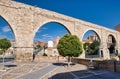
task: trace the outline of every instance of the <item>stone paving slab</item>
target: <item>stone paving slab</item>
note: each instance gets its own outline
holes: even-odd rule
[[[17,63],[17,66],[15,67],[11,67],[10,70],[6,71],[7,72],[2,72],[1,70],[0,74],[0,79],[15,79],[17,77],[28,74],[29,73],[36,71],[43,68],[45,66],[49,64],[49,63],[33,62],[29,62],[31,63]]]
[[[27,74],[18,78],[15,79],[38,79],[45,75],[47,73],[51,71],[55,68],[57,67],[53,65],[51,65],[49,66],[44,68],[40,70]]]
[[[48,78],[47,76],[43,79],[75,79],[76,77],[76,75],[72,72],[79,70],[83,70],[88,68],[84,65],[74,64],[76,65],[73,65],[69,67],[68,67],[65,65],[61,65],[55,70],[49,74],[48,73]]]

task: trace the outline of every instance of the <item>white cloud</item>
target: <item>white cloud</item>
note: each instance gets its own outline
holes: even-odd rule
[[[12,30],[8,27],[10,26],[6,26],[2,28],[3,33],[4,32],[8,32]]]
[[[53,40],[53,37],[49,36],[47,37],[37,38],[33,39],[36,41],[47,42],[50,40]]]
[[[47,42],[47,41],[52,40],[53,40],[53,36],[47,35],[49,34],[45,34],[41,36],[43,37],[41,39]]]
[[[42,31],[49,29],[45,27],[41,28],[36,32],[39,33],[44,32]]]
[[[54,37],[47,34],[42,35],[42,36],[47,38],[51,38]]]
[[[41,36],[46,37],[49,36],[47,35],[49,34],[45,34]]]

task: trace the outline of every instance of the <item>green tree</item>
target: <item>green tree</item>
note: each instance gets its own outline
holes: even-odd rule
[[[37,45],[37,49],[40,49],[42,47],[39,45]]]
[[[84,51],[85,49],[85,54],[87,54],[88,56],[89,52],[89,48],[90,44],[89,42],[85,42],[83,45]]]
[[[98,53],[99,49],[100,42],[98,40],[94,40],[93,43],[89,44],[91,43],[84,43],[83,48],[84,46],[85,54],[88,55],[94,55]]]
[[[65,57],[66,56],[70,57],[68,58],[73,57],[78,57],[82,52],[82,44],[79,40],[79,38],[75,35],[67,34],[65,35],[60,39],[58,44],[57,47],[59,54]]]
[[[97,54],[99,50],[99,48],[100,42],[96,40],[95,39],[91,45],[90,46],[91,51],[92,50],[91,54]]]
[[[2,39],[0,39],[0,48],[4,53],[10,46],[11,48],[11,43],[8,39],[4,38]]]
[[[8,39],[4,38],[2,39],[0,39],[0,48],[3,52],[3,66],[4,64],[4,54],[6,50],[10,47],[11,47],[11,43]]]

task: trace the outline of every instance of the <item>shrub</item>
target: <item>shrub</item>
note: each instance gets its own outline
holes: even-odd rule
[[[45,53],[43,53],[43,56],[47,56],[47,54]]]

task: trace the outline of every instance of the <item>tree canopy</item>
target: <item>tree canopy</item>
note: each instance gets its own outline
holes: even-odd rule
[[[11,48],[11,43],[8,39],[4,38],[2,39],[0,39],[0,49],[4,51],[5,52],[10,46]]]
[[[93,43],[89,44],[91,43],[84,43],[83,47],[84,46],[85,53],[88,55],[94,55],[98,53],[100,42],[98,40],[94,40]]]
[[[58,44],[57,47],[59,54],[65,57],[66,56],[73,57],[71,56],[75,57],[78,57],[82,52],[82,44],[79,40],[79,38],[75,35],[67,34],[65,35],[60,39]]]

